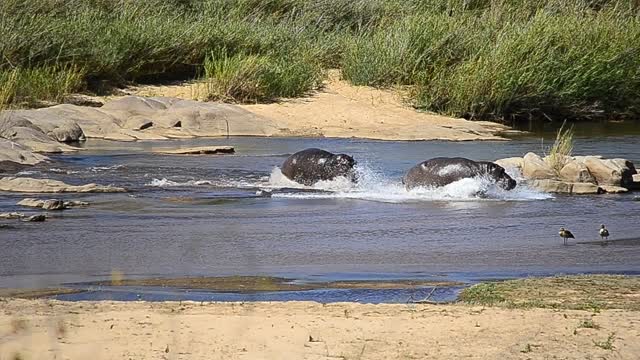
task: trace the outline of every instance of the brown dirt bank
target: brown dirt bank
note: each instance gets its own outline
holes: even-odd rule
[[[484,308],[461,305],[370,305],[343,303],[325,305],[309,302],[253,303],[222,303],[68,302],[12,299],[0,302],[0,354],[7,359],[261,359],[545,359],[553,358],[566,359],[635,359],[640,352],[640,312],[609,310],[596,314],[586,311],[573,310]]]

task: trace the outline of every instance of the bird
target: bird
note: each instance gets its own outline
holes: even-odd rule
[[[606,228],[604,224],[602,224],[599,231],[599,236],[600,234],[601,239],[609,241],[608,240],[609,235],[609,231]]]
[[[564,245],[567,245],[567,239],[570,238],[575,238],[573,234],[568,230],[564,229],[564,227],[561,227],[559,233],[560,237],[562,237],[564,242]]]

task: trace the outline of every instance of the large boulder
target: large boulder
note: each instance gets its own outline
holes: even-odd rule
[[[559,174],[561,180],[568,182],[581,183],[591,183],[595,184],[596,180],[591,174],[589,170],[585,164],[580,162],[575,161],[571,161],[564,166],[561,170]]]
[[[556,174],[554,170],[539,156],[535,153],[529,152],[523,158],[523,163],[522,170],[523,176],[527,179],[537,179],[541,180],[546,179],[552,179],[556,178]]]
[[[633,175],[637,173],[637,172],[634,166],[630,161],[623,159],[602,159],[595,157],[584,157],[584,163],[599,185],[610,185],[622,187],[629,187],[633,186]]]
[[[514,169],[518,171],[518,172],[522,172],[522,170],[524,166],[524,159],[521,157],[509,157],[511,158],[506,158],[495,160],[497,161],[493,162],[507,170],[512,170]]]

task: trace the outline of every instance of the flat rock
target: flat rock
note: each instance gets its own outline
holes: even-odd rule
[[[160,150],[156,151],[157,153],[168,154],[196,155],[201,154],[230,154],[235,152],[234,147],[230,146],[205,146],[201,147],[183,148],[178,149],[164,150]]]
[[[16,204],[22,206],[40,208],[44,210],[62,210],[67,208],[66,203],[62,200],[56,199],[52,199],[44,200],[32,198],[25,198]]]
[[[119,192],[125,192],[126,190],[118,187],[97,185],[93,183],[82,185],[70,185],[60,181],[48,179],[38,179],[23,177],[4,177],[0,179],[0,191],[13,192],[40,193],[59,193],[74,192],[81,193],[94,192],[98,193]]]
[[[536,179],[534,180],[528,180],[527,184],[531,187],[540,191],[552,193],[569,194],[574,194],[578,195],[585,194],[600,194],[604,191],[597,185],[589,183],[573,183],[550,179]]]
[[[603,189],[605,193],[625,193],[629,191],[630,190],[624,187],[609,185],[599,185],[599,187]]]
[[[34,165],[46,160],[47,160],[47,157],[43,155],[35,153],[29,148],[16,142],[0,137],[0,173],[6,172],[6,169],[14,169],[18,166],[14,164],[25,165]]]
[[[0,213],[0,219],[17,219],[24,218],[25,216],[25,214],[16,212],[13,212],[9,213]]]

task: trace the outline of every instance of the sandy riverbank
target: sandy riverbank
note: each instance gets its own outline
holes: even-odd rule
[[[280,131],[276,136],[304,136],[348,138],[352,137],[385,140],[441,140],[460,141],[483,140],[506,140],[502,135],[513,131],[508,127],[497,123],[481,121],[473,121],[417,111],[405,103],[401,92],[394,90],[383,90],[365,86],[355,86],[342,79],[340,71],[331,69],[321,89],[299,99],[286,99],[276,103],[238,106],[274,123]],[[146,97],[161,96],[192,100],[197,93],[198,83],[189,83],[169,86],[147,86],[135,87],[125,90],[126,94]],[[103,101],[117,99],[117,96],[99,99]]]
[[[583,359],[587,358],[632,359],[640,355],[640,311],[609,310],[596,313],[587,311],[538,309],[520,310],[459,305],[370,305],[343,303],[325,305],[309,302],[255,303],[223,303],[67,302],[11,299],[0,302],[0,353],[3,359],[316,359],[506,359]]]

